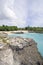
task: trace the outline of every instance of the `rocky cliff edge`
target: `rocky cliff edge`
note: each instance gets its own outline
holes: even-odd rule
[[[43,61],[39,53],[38,54],[37,43],[32,39],[26,38],[16,37],[14,38],[7,38],[3,39],[3,43],[1,40],[0,43],[0,65],[43,65]]]

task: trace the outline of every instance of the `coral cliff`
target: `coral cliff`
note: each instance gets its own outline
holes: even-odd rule
[[[24,38],[18,37],[14,38],[8,38],[6,43],[0,42],[0,65],[43,65],[43,61],[42,58],[41,58],[39,53],[38,52],[37,45],[33,39]]]

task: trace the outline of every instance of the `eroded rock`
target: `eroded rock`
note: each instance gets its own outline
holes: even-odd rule
[[[43,63],[42,58],[41,58],[39,53],[38,52],[37,46],[35,45],[37,45],[33,39],[24,38],[26,39],[23,38],[18,37],[14,38],[7,39],[9,40],[9,44],[7,43],[8,44],[0,43],[0,65],[42,65]]]

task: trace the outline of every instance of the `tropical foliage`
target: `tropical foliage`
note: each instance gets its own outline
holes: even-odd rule
[[[21,30],[27,30],[31,32],[42,32],[43,34],[43,27],[28,27],[30,26],[23,28],[19,28],[16,26],[9,26],[5,25],[7,26],[3,25],[1,26],[0,27],[0,31],[10,31]]]

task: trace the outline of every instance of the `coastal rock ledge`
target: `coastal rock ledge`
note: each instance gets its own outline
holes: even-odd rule
[[[6,43],[0,42],[0,65],[43,65],[43,61],[39,53],[38,52],[37,46],[36,42],[32,39],[26,38],[16,37],[14,38],[8,38]]]

